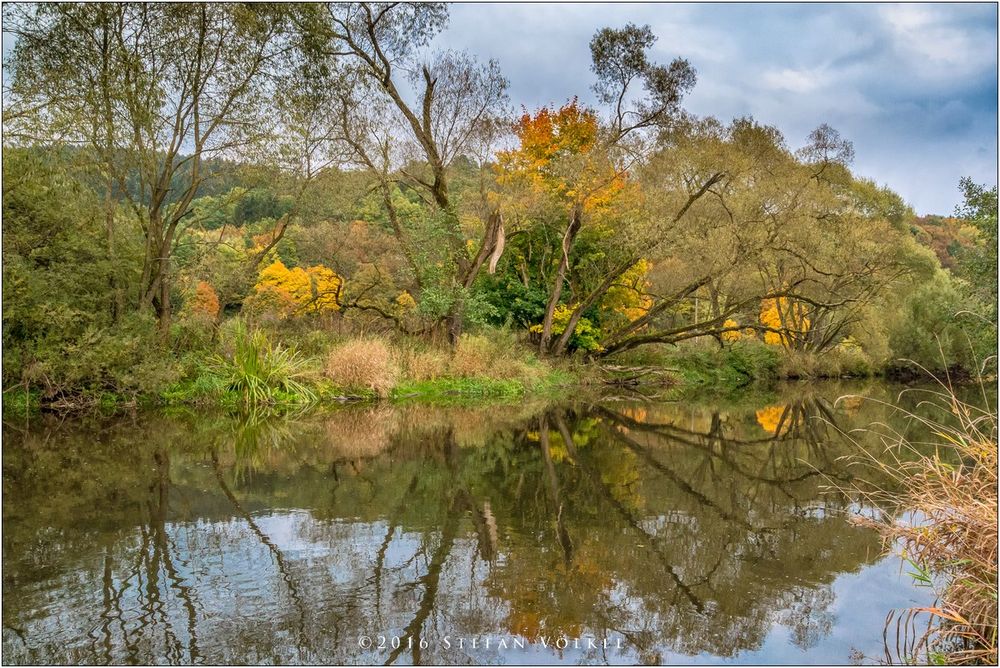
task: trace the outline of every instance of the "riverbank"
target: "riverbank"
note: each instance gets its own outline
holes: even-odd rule
[[[353,402],[409,402],[443,404],[521,401],[528,397],[551,400],[614,393],[623,388],[644,391],[669,387],[673,396],[736,395],[783,380],[867,378],[893,374],[875,366],[860,350],[846,346],[818,356],[756,341],[741,341],[718,345],[714,340],[678,346],[650,346],[605,359],[581,357],[540,358],[529,344],[507,330],[496,329],[463,335],[454,346],[436,345],[410,337],[338,337],[330,333],[252,329],[238,322],[222,329],[216,340],[178,357],[143,363],[129,373],[107,366],[80,375],[81,381],[72,386],[18,385],[3,392],[4,415],[29,415],[44,411],[67,412],[112,412],[143,407],[180,405],[237,409],[253,405],[283,410],[313,405]]]
[[[593,391],[603,383],[599,367],[572,359],[543,360],[509,334],[495,330],[490,336],[479,334],[463,335],[454,347],[435,346],[408,339],[373,337],[334,338],[313,335],[280,337],[264,331],[237,327],[223,334],[214,352],[206,348],[175,361],[173,373],[166,362],[160,365],[161,382],[125,383],[120,374],[71,387],[14,386],[3,393],[4,415],[29,415],[44,411],[66,412],[111,411],[160,406],[192,406],[237,409],[253,405],[282,410],[315,405],[355,402],[416,402],[436,404],[519,401],[529,397],[556,400]]]

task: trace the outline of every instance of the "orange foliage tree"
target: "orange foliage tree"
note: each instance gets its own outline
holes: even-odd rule
[[[533,114],[525,113],[515,125],[514,132],[520,142],[518,148],[498,153],[498,183],[514,193],[527,193],[529,197],[567,212],[566,223],[561,235],[561,249],[541,328],[539,349],[542,354],[549,352],[554,316],[560,300],[570,261],[570,253],[583,224],[585,214],[610,204],[625,185],[625,173],[614,165],[606,142],[602,143],[597,113],[582,106],[574,99],[557,110],[545,107]]]
[[[196,318],[202,319],[213,320],[217,317],[220,310],[220,302],[216,292],[212,285],[206,281],[202,280],[197,283],[194,293],[191,297],[185,304],[187,312]]]

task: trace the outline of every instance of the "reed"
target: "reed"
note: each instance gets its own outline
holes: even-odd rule
[[[981,384],[982,404],[961,401],[948,381],[941,381],[935,390],[907,390],[924,394],[913,411],[895,407],[932,437],[927,441],[917,441],[881,423],[867,430],[877,436],[885,452],[868,454],[865,459],[888,484],[858,491],[880,512],[855,518],[857,522],[874,527],[881,533],[887,551],[896,550],[911,567],[916,582],[934,588],[935,605],[891,612],[886,622],[886,660],[895,661],[958,665],[997,664],[997,465],[997,414]]]

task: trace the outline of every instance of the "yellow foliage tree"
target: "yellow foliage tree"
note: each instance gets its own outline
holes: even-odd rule
[[[647,313],[653,302],[653,298],[645,291],[651,286],[646,276],[651,267],[651,263],[645,259],[641,259],[632,267],[624,273],[621,277],[607,292],[601,302],[602,307],[620,314],[629,322],[633,322]]]
[[[785,297],[762,300],[759,320],[764,327],[783,331],[779,332],[769,331],[764,333],[764,342],[771,345],[782,345],[789,348],[794,346],[801,337],[809,331],[811,324],[803,305]]]
[[[303,306],[305,312],[316,314],[324,314],[331,313],[340,309],[337,300],[341,284],[341,279],[334,271],[323,265],[317,265],[305,269],[310,281],[310,292],[311,298],[309,302]]]
[[[720,334],[722,340],[726,342],[733,342],[738,341],[743,338],[743,333],[737,330],[732,331],[727,331]],[[738,327],[739,325],[735,320],[727,319],[724,323],[723,328],[726,329]]]
[[[247,307],[253,312],[274,314],[281,319],[306,314],[324,314],[338,310],[337,295],[341,281],[340,277],[330,269],[322,265],[313,266],[306,269],[299,267],[289,269],[278,259],[260,271],[253,293],[247,300]]]

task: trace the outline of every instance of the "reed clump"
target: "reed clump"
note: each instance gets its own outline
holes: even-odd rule
[[[997,664],[997,510],[997,414],[983,390],[981,406],[960,400],[949,385],[942,383],[939,390],[918,390],[927,394],[913,411],[904,411],[909,419],[918,421],[926,432],[934,435],[926,442],[918,442],[883,425],[872,427],[889,456],[867,458],[868,464],[891,481],[876,491],[866,490],[861,494],[882,512],[856,520],[879,530],[887,550],[895,549],[910,564],[917,582],[934,588],[936,604],[890,614],[886,630],[886,658],[890,661],[961,665]]]

